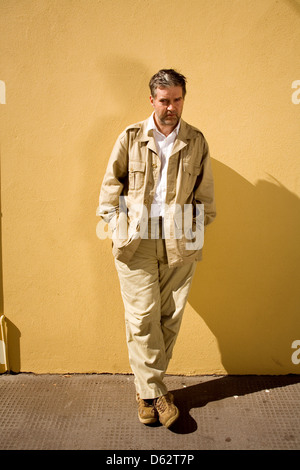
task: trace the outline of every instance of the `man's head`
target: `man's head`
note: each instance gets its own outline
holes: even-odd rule
[[[182,95],[184,100],[186,93],[186,77],[172,69],[162,69],[154,75],[150,80],[149,85],[152,98],[156,98],[157,88],[167,88],[176,86],[180,86],[182,89]]]
[[[151,103],[154,109],[154,117],[157,125],[160,131],[167,135],[175,128],[178,123],[182,113],[185,95],[186,93],[186,78],[172,69],[163,69],[152,77],[149,84],[151,93],[150,98]]]

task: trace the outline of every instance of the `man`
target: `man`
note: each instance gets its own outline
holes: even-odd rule
[[[148,119],[127,127],[117,140],[111,155],[101,189],[97,213],[109,224],[112,231],[113,249],[125,310],[126,333],[130,364],[135,377],[136,394],[139,420],[145,424],[155,423],[157,419],[168,428],[178,419],[179,411],[174,402],[174,397],[166,388],[164,378],[178,333],[197,261],[201,259],[204,226],[213,221],[216,215],[215,211],[213,179],[207,142],[201,132],[181,119],[186,91],[186,77],[172,69],[163,69],[152,77],[149,84],[151,93],[150,101],[154,111]]]

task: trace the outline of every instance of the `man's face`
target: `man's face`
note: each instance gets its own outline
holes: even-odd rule
[[[157,88],[155,97],[150,96],[150,100],[152,105],[154,109],[156,122],[159,127],[166,127],[175,128],[178,123],[182,113],[184,101],[182,87],[180,86],[174,86],[166,88]]]

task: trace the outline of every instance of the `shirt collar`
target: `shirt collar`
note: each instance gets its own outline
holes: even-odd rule
[[[159,134],[163,135],[158,129],[155,123],[154,116],[154,112],[153,112],[150,117],[148,121],[147,130],[147,134],[148,134],[150,130],[154,130],[158,132]],[[181,120],[180,119],[177,125],[170,135],[171,135],[174,131],[176,136],[177,136],[179,132]]]

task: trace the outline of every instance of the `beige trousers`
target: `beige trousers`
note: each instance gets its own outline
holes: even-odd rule
[[[140,397],[146,399],[156,398],[167,393],[167,389],[163,381],[172,353],[179,330],[183,314],[196,265],[195,261],[179,267],[168,268],[165,243],[161,237],[157,239],[142,239],[134,257],[126,264],[115,259],[120,282],[121,292],[125,309],[125,316],[126,334],[130,364],[135,377],[136,390]]]

